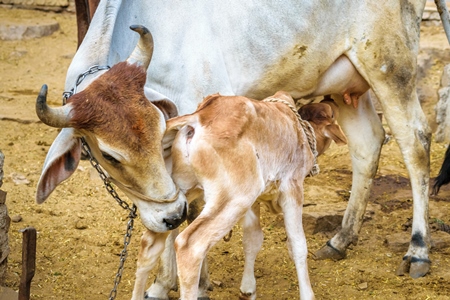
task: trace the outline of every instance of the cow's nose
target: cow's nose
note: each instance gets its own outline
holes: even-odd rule
[[[169,218],[164,218],[163,220],[169,230],[171,230],[175,229],[185,221],[187,217],[187,205],[186,203],[183,212],[181,216],[177,216]]]

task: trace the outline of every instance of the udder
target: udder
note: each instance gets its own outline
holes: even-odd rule
[[[356,109],[359,97],[363,94],[370,88],[366,80],[359,73],[351,62],[346,56],[342,55],[333,63],[321,77],[314,92],[311,95],[312,97],[324,95],[338,94],[342,95],[345,103],[350,105],[351,103]]]

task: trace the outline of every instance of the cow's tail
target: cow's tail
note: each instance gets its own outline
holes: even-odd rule
[[[450,18],[446,2],[448,0],[435,0],[435,3],[441,19],[447,38],[450,44]]]
[[[442,185],[444,185],[450,183],[450,146],[449,146],[446,151],[443,163],[442,164],[441,168],[437,177],[436,177],[434,185],[432,191],[432,195],[437,195]]]

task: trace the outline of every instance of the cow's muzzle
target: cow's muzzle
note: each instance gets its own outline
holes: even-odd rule
[[[172,230],[177,228],[178,227],[186,220],[187,216],[187,203],[185,203],[184,209],[181,215],[178,214],[169,218],[164,218],[163,221],[169,230]]]

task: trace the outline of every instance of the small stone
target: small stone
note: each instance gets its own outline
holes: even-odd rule
[[[29,184],[30,182],[24,175],[16,173],[12,173],[10,176],[15,184],[19,185],[24,184]]]
[[[223,283],[220,281],[212,280],[212,283],[219,287],[222,287]]]
[[[304,230],[306,234],[315,234],[319,232],[327,232],[335,230],[339,226],[341,225],[343,216],[343,212],[330,211],[325,212],[318,212],[304,213],[303,218]]]
[[[411,235],[406,232],[399,232],[401,233],[396,233],[389,235],[388,234],[385,238],[385,244],[389,249],[390,250],[394,252],[404,252],[408,250],[409,245],[411,237]]]
[[[13,215],[15,216],[11,216],[11,221],[15,223],[21,222],[22,220],[22,216],[20,215]]]
[[[75,228],[81,230],[87,229],[88,228],[87,224],[85,224],[83,220],[78,220],[75,224]]]
[[[368,288],[368,283],[366,282],[364,282],[360,284],[359,283],[358,287],[360,290],[364,290]]]

